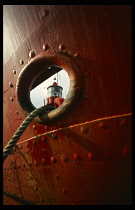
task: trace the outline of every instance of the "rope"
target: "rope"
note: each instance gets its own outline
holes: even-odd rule
[[[20,137],[26,129],[28,126],[36,116],[40,114],[44,111],[48,112],[49,111],[50,111],[48,106],[43,106],[39,108],[34,110],[35,111],[32,111],[22,123],[15,133],[14,135],[8,143],[6,147],[4,148],[3,153],[3,163],[7,157],[11,152],[12,149],[16,144]]]

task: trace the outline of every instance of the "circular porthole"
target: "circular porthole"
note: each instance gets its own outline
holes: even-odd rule
[[[30,92],[36,81],[37,83],[38,79],[38,78],[42,78],[43,81],[50,77],[62,69],[64,69],[68,75],[68,76],[70,80],[70,85],[69,90],[67,96],[62,104],[58,108],[51,111],[47,113],[47,112],[43,113],[39,118],[39,116],[34,119],[34,121],[38,123],[42,123],[53,122],[65,114],[72,106],[77,100],[80,93],[82,76],[81,71],[78,65],[74,59],[70,56],[64,54],[60,52],[44,52],[34,57],[21,71],[17,80],[16,91],[17,97],[17,101],[20,108],[24,115],[27,116],[36,108],[32,103],[30,97]],[[52,69],[52,71],[50,70],[48,69]],[[43,77],[44,74],[44,79]]]

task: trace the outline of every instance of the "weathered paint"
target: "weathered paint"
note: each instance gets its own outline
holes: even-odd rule
[[[31,123],[19,140],[11,155],[8,156],[4,163],[3,170],[3,190],[7,193],[12,193],[12,199],[4,194],[4,205],[19,205],[18,201],[14,201],[15,197],[23,204],[27,201],[36,205],[109,205],[122,204],[126,205],[132,203],[132,143],[132,125],[131,121],[132,103],[132,26],[132,9],[131,5],[4,5],[4,67],[3,90],[4,108],[3,112],[4,118],[4,148],[25,117],[17,106],[16,93],[16,85],[17,79],[21,71],[27,63],[37,55],[43,52],[51,51],[58,51],[73,56],[79,65],[82,76],[82,87],[79,101],[74,106],[69,113],[56,122],[45,126],[37,123]],[[33,88],[42,81],[43,75],[33,83]]]
[[[36,136],[30,139],[21,142],[17,144],[17,148],[5,161],[5,169],[4,188],[8,187],[8,192],[12,193],[14,191],[20,197],[22,196],[29,201],[33,202],[37,205],[42,205],[40,198],[42,197],[44,201],[47,205],[69,205],[71,201],[77,204],[86,205],[86,204],[90,205],[94,204],[99,205],[106,205],[115,204],[130,204],[131,200],[130,196],[131,194],[131,181],[130,177],[132,173],[132,166],[131,159],[132,155],[131,146],[132,148],[131,134],[132,114],[126,114],[128,115],[115,116],[96,120],[71,126],[61,129],[57,129],[51,132],[42,134],[42,136]],[[106,124],[107,128],[103,130],[98,127],[101,122]],[[126,119],[128,122],[125,128],[121,124],[121,119]],[[85,133],[81,132],[82,127],[87,128],[89,132]],[[21,188],[17,189],[11,187],[16,183]],[[57,136],[57,139],[47,134],[51,134]],[[67,196],[63,198],[61,191]],[[125,154],[127,147],[129,152]],[[46,138],[47,142],[42,141]],[[37,193],[37,197],[33,196]]]

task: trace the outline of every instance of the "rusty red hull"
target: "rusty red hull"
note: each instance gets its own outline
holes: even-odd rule
[[[3,88],[4,102],[4,127],[3,131],[4,135],[4,140],[3,147],[5,147],[17,129],[25,118],[18,105],[16,94],[16,87],[17,79],[22,69],[36,56],[44,52],[60,52],[67,56],[71,57],[79,67],[82,83],[78,100],[73,106],[69,113],[56,120],[55,122],[44,125],[32,122],[18,141],[17,146],[4,162],[3,171],[3,189],[4,193],[3,202],[4,205],[114,205],[125,205],[132,204],[132,90],[132,26],[132,5],[16,5],[6,5],[3,7],[4,15],[4,84]],[[35,85],[41,82],[43,77],[36,80]]]

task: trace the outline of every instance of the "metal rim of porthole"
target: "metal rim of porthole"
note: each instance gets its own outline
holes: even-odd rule
[[[30,91],[33,84],[36,78],[38,78],[43,72],[47,72],[49,67],[57,67],[65,70],[67,73],[69,77],[70,81],[70,86],[68,94],[66,98],[62,104],[57,108],[53,110],[50,109],[50,112],[46,112],[42,114],[39,116],[35,117],[34,122],[42,124],[53,122],[63,116],[67,113],[69,109],[73,108],[74,105],[75,107],[75,102],[77,102],[80,94],[81,88],[81,84],[82,76],[80,68],[78,64],[74,58],[61,52],[51,52],[47,51],[49,52],[44,52],[37,55],[33,58],[32,58],[30,62],[24,66],[24,67],[21,71],[18,77],[16,87],[16,92],[17,102],[19,106],[19,107],[24,115],[27,116],[35,109],[36,109],[32,103],[30,99]]]

